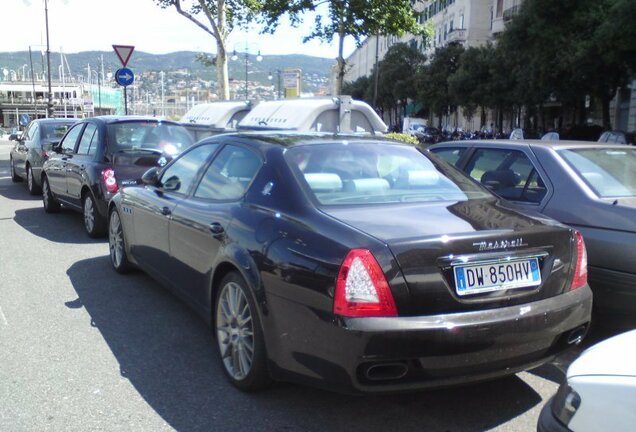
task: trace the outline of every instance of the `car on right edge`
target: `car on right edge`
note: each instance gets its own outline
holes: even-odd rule
[[[636,424],[636,353],[636,329],[598,343],[585,351],[569,366],[566,380],[559,388],[557,392],[542,409],[537,426],[538,432],[552,432],[633,431]]]
[[[594,305],[600,323],[614,326],[633,327],[636,315],[636,207],[636,148],[630,146],[568,141],[504,140],[489,141],[444,142],[428,148],[431,152],[438,155],[519,208],[540,213],[555,219],[580,231],[583,235],[588,250],[589,282],[594,294]]]

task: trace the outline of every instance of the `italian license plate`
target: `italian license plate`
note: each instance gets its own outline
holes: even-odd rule
[[[541,284],[541,276],[537,257],[518,260],[502,261],[483,263],[477,263],[470,265],[458,265],[453,267],[455,279],[456,292],[460,296],[495,291],[537,286]]]

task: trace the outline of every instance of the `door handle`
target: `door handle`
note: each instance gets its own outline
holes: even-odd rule
[[[221,224],[217,222],[214,222],[209,225],[210,232],[211,231],[214,235],[218,235],[224,233],[224,229],[222,225]]]
[[[171,214],[171,212],[170,208],[166,207],[163,207],[161,210],[161,214],[167,216]]]

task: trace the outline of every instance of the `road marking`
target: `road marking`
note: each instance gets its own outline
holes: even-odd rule
[[[8,326],[8,322],[6,317],[3,312],[1,306],[0,309],[0,322],[1,322],[6,326]]]
[[[3,176],[5,177],[0,177],[0,180],[8,179],[12,177],[9,176]]]

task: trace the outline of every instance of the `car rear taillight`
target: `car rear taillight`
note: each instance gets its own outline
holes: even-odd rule
[[[101,172],[103,182],[105,186],[107,191],[111,193],[116,193],[118,190],[118,185],[116,181],[114,170],[109,167]]]
[[[587,254],[585,245],[583,237],[579,231],[575,231],[575,237],[577,253],[575,270],[570,289],[573,290],[581,287],[587,284]]]
[[[46,150],[42,150],[41,155],[41,156],[43,159],[47,159],[49,158],[49,154]]]
[[[397,316],[397,309],[389,285],[379,264],[371,252],[365,249],[353,249],[346,256],[340,268],[336,283],[333,308],[334,314],[349,317],[362,317]]]

